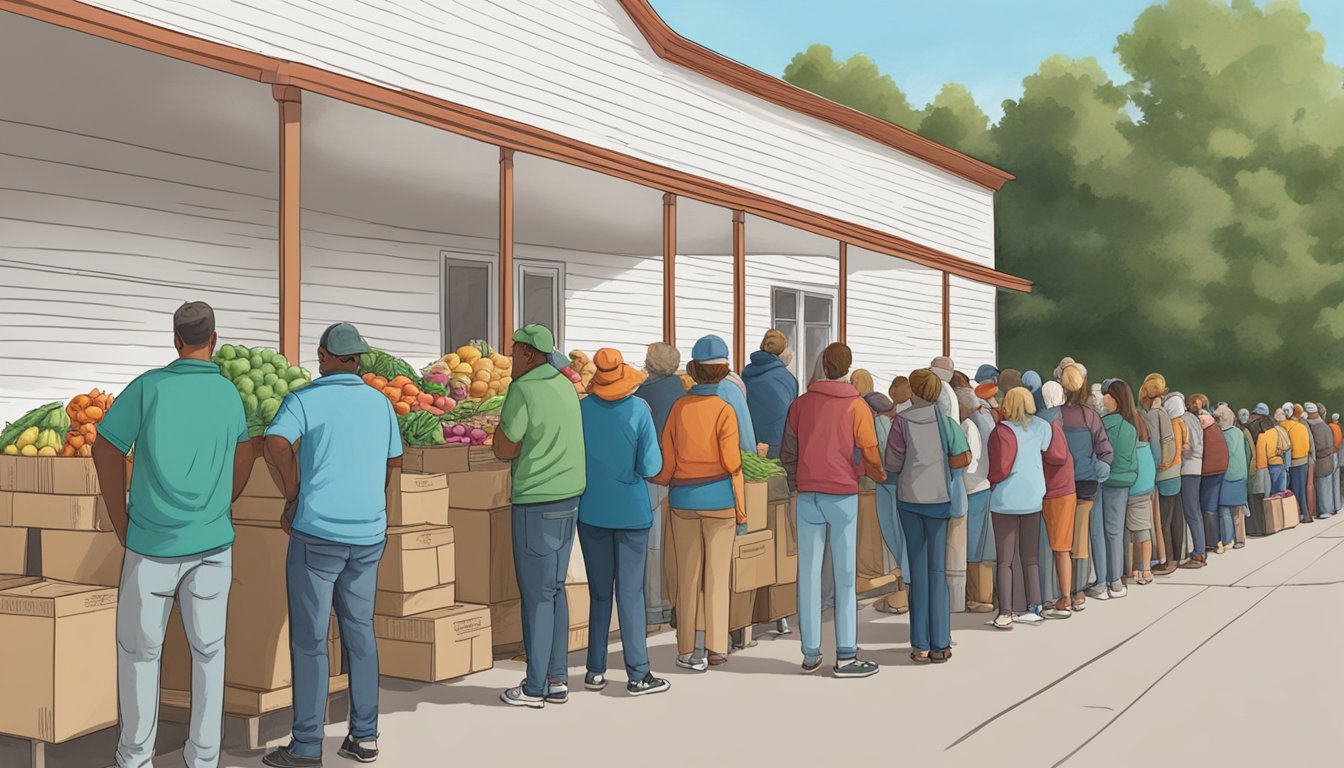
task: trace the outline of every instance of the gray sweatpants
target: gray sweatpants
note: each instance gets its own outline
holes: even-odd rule
[[[157,728],[160,681],[160,658],[170,614],[176,596],[192,658],[192,700],[188,738],[183,755],[187,768],[215,768],[219,763],[224,694],[226,619],[232,571],[232,548],[228,547],[196,555],[177,558],[152,558],[127,550],[124,558],[117,609],[116,628],[118,663],[118,689],[121,729],[116,756],[117,768],[143,768],[152,764]]]

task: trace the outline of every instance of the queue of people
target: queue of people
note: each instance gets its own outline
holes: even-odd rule
[[[873,487],[880,538],[901,572],[903,601],[882,600],[884,609],[909,615],[913,662],[943,664],[952,658],[951,613],[995,613],[988,623],[1000,630],[1070,618],[1095,601],[1115,600],[1178,569],[1204,568],[1260,531],[1266,499],[1292,491],[1305,524],[1340,511],[1342,427],[1320,402],[1242,409],[1169,390],[1162,374],[1149,374],[1135,392],[1120,378],[1092,384],[1082,364],[1065,357],[1047,382],[1036,372],[981,366],[971,380],[945,356],[894,380],[883,394],[842,343],[826,346],[803,393],[790,369],[787,338],[771,329],[740,378],[731,371],[728,345],[715,335],[696,341],[682,379],[677,348],[653,343],[641,372],[608,347],[593,355],[597,371],[582,401],[564,375],[551,330],[529,324],[513,332],[513,376],[493,443],[495,457],[512,463],[512,543],[527,661],[525,679],[499,696],[508,705],[538,709],[568,701],[566,574],[575,536],[585,557],[591,605],[584,688],[607,688],[607,638],[613,610],[620,626],[627,694],[644,697],[671,689],[649,666],[646,625],[675,624],[678,667],[701,673],[729,662],[729,577],[734,538],[746,531],[742,451],[779,457],[795,500],[801,671],[822,669],[823,606],[834,604],[835,677],[869,678],[879,666],[860,657],[856,579],[860,488]],[[193,710],[185,758],[195,768],[217,766],[223,698],[224,629],[231,570],[230,503],[241,494],[253,465],[240,401],[211,359],[217,339],[213,309],[195,301],[173,316],[177,361],[134,380],[104,418],[93,454],[113,528],[127,548],[116,623],[122,728],[115,762],[123,768],[149,765],[156,734],[159,653],[174,595],[181,605],[192,656]],[[355,373],[368,345],[354,326],[339,322],[322,333],[317,352],[321,377],[286,399],[265,434],[264,455],[284,494],[294,707],[293,740],[262,759],[275,768],[320,766],[328,680],[327,623],[334,610],[341,631],[351,700],[350,729],[339,754],[362,763],[377,759],[379,662],[372,621],[378,566],[386,541],[386,489],[403,451],[392,404]],[[126,499],[124,455],[133,450],[137,463]]]

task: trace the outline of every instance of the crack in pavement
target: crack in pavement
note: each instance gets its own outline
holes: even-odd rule
[[[1155,680],[1132,701],[1091,736],[1050,767],[1058,768],[1072,758],[1113,725],[1177,668],[1224,631],[1249,613],[1285,585],[1281,584],[1270,589],[1242,612],[1219,628],[1193,649],[1186,654]],[[1344,542],[1343,538],[1341,541],[1319,555],[1292,575],[1295,576],[1305,571]],[[1279,557],[1284,557],[1296,548],[1295,547]]]

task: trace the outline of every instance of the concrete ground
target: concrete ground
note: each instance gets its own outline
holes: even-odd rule
[[[1340,638],[1344,633],[1344,520],[1343,516],[1251,541],[1247,548],[1212,558],[1209,568],[1178,573],[1110,602],[1089,601],[1087,611],[1068,620],[1001,633],[983,625],[984,616],[954,615],[955,656],[944,666],[915,666],[909,661],[908,620],[861,608],[860,641],[865,657],[882,664],[881,674],[861,681],[801,675],[798,635],[760,637],[758,646],[732,656],[728,665],[703,674],[675,669],[673,636],[665,632],[650,639],[654,670],[673,681],[671,692],[635,700],[624,694],[625,673],[613,666],[610,689],[600,694],[582,691],[583,653],[571,655],[571,701],[539,711],[511,709],[498,702],[498,692],[522,678],[522,664],[506,660],[487,672],[441,686],[385,681],[382,693],[382,766],[473,765],[623,766],[722,765],[746,759],[779,766],[982,765],[1100,768],[1197,763],[1224,766],[1341,766],[1340,714],[1344,675]],[[112,731],[49,750],[48,765],[78,768],[110,764]],[[336,753],[345,728],[336,724],[328,728],[326,765],[347,765]],[[260,753],[231,752],[224,757],[223,766],[260,766]],[[15,745],[0,745],[0,766],[20,765]],[[181,765],[180,751],[160,753],[157,766]],[[182,738],[181,726],[165,726],[161,746]]]

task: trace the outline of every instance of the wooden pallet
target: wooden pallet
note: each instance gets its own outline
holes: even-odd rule
[[[224,712],[226,720],[233,719],[243,727],[242,746],[254,751],[262,749],[268,740],[263,738],[263,720],[267,715],[291,710],[293,703],[293,688],[288,687],[270,691],[259,691],[233,686],[225,686]],[[190,714],[191,692],[163,689],[160,693],[160,710],[162,718],[173,722],[187,722]],[[349,684],[347,674],[330,678],[325,720],[329,723],[344,717],[336,712],[345,701]]]

